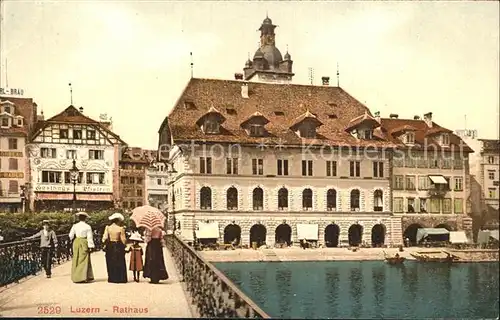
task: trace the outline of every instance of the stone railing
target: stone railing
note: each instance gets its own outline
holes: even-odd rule
[[[40,243],[40,239],[28,240],[4,243],[0,243],[0,287],[20,280],[31,275],[34,275],[42,269]],[[52,258],[52,265],[60,264],[66,261],[70,260],[72,254],[71,243],[67,235],[58,235],[58,246],[54,250]]]
[[[268,315],[240,290],[220,271],[209,262],[204,259],[192,248],[175,235],[167,235],[166,240],[167,246],[172,254],[177,268],[182,277],[182,279],[191,298],[191,302],[196,308],[201,318],[256,318],[271,319]]]

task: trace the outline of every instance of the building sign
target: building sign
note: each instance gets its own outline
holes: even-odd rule
[[[0,157],[23,157],[23,153],[22,152],[14,151],[0,151]]]
[[[24,173],[22,172],[0,172],[0,178],[16,178],[20,179],[24,178]]]
[[[12,95],[23,96],[24,94],[24,89],[12,88],[0,88],[0,95]]]
[[[73,186],[68,184],[66,185],[45,185],[41,184],[43,185],[38,185],[34,188],[36,192],[73,192]],[[76,188],[76,192],[79,193],[83,192],[88,193],[112,193],[111,187],[105,186],[100,186],[86,185],[82,186],[77,184]]]

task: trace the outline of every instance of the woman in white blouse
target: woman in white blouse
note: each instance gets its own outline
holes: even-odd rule
[[[80,222],[74,224],[71,229],[69,235],[70,240],[74,239],[73,246],[72,268],[71,275],[72,281],[75,283],[82,283],[94,280],[94,278],[90,256],[90,250],[95,247],[93,240],[93,233],[91,227],[85,221],[89,216],[84,212],[78,212],[76,214]]]

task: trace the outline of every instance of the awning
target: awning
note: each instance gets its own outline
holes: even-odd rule
[[[480,244],[488,243],[490,241],[490,237],[497,240],[498,242],[499,238],[499,230],[480,230],[478,234],[478,238],[477,242]]]
[[[447,180],[441,175],[429,175],[430,180],[435,184],[448,184]]]
[[[316,224],[297,224],[297,236],[298,240],[304,240],[302,239],[309,240],[318,240],[318,225]]]
[[[199,222],[198,224],[198,228],[196,231],[196,237],[199,239],[215,239],[219,238],[219,227],[217,222],[206,223],[204,222]]]
[[[416,239],[417,243],[421,241],[424,238],[430,235],[445,235],[450,233],[449,231],[443,228],[420,228],[417,230]]]
[[[463,243],[461,244],[469,243],[469,241],[464,231],[452,231],[450,232],[449,233],[449,241],[456,244]]]

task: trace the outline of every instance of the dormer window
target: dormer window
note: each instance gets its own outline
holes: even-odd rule
[[[295,123],[289,128],[294,131],[302,138],[316,138],[317,134],[317,128],[324,124],[318,119],[316,115],[307,110],[306,112],[297,118]]]
[[[11,107],[7,106],[4,107],[4,112],[9,114],[13,113],[11,111]]]
[[[373,139],[373,135],[374,129],[380,126],[380,123],[374,118],[366,112],[366,113],[351,120],[345,129],[345,131],[349,132],[355,137],[359,139],[368,140]]]
[[[450,138],[448,133],[443,133],[441,136],[441,141],[442,145],[446,146],[450,144]]]
[[[359,130],[357,131],[357,135],[358,139],[371,140],[373,137],[373,130],[369,129],[365,129],[363,130]]]
[[[262,125],[254,124],[249,126],[250,130],[250,135],[256,137],[260,137],[264,135],[264,128]]]
[[[17,121],[17,126],[23,126],[23,120],[20,118],[18,118]]]
[[[407,144],[414,144],[415,142],[415,136],[414,132],[407,132],[404,137],[404,143]]]
[[[245,129],[245,130],[249,136],[256,137],[261,137],[265,136],[267,132],[265,128],[265,125],[269,123],[269,121],[264,115],[257,111],[251,115],[244,121],[240,124],[241,128]]]
[[[212,106],[209,110],[198,119],[196,123],[201,129],[205,134],[219,134],[221,125],[226,119],[219,111]]]
[[[299,134],[301,138],[315,138],[316,136],[316,127],[309,123],[304,123],[299,129]]]
[[[4,116],[1,120],[1,127],[9,127],[9,118],[5,117]]]
[[[219,133],[220,129],[220,127],[219,123],[214,120],[206,120],[203,126],[203,131],[208,134],[215,134]]]

